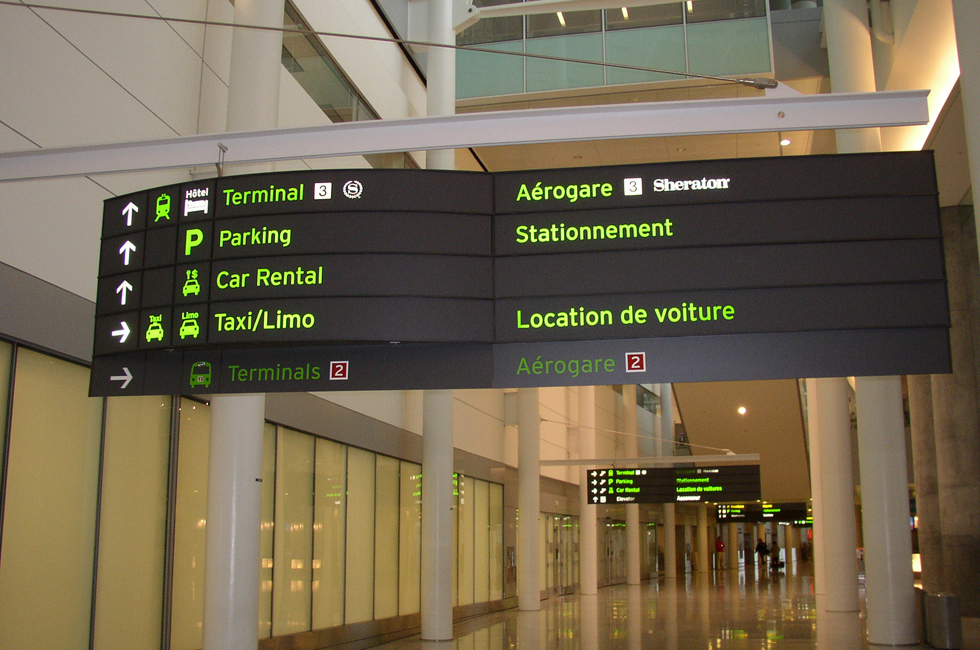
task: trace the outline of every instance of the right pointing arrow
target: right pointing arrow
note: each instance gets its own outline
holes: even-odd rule
[[[132,380],[133,376],[128,367],[122,367],[123,375],[110,376],[110,381],[122,381],[120,388],[125,389],[129,384]]]
[[[120,336],[120,343],[125,343],[131,331],[128,325],[125,321],[120,321],[120,329],[111,332],[111,336],[115,337],[116,336]]]

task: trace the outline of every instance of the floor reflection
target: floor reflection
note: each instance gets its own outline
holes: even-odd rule
[[[676,580],[648,581],[639,586],[622,585],[600,589],[598,596],[563,596],[542,601],[540,611],[522,612],[515,609],[463,621],[456,626],[454,641],[429,644],[413,637],[378,646],[381,650],[805,650],[867,650],[863,618],[860,614],[818,613],[811,576],[805,571],[788,574],[782,571],[773,574],[751,567],[747,570],[718,571],[708,574],[688,574]]]

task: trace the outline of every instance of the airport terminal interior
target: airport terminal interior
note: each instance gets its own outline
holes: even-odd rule
[[[980,181],[980,2],[958,0],[475,0],[0,0],[0,648],[24,650],[353,650],[858,649],[882,646],[980,649],[980,269],[971,184]],[[239,261],[215,253],[213,279],[187,267],[141,275],[140,297],[165,290],[175,313],[169,318],[131,332],[119,317],[133,286],[114,283],[106,258],[130,260],[106,215],[145,219],[147,251],[157,222],[179,206],[185,219],[222,201],[252,239],[228,240],[231,247],[280,245],[328,257],[356,238],[380,265],[399,250],[374,249],[370,225],[413,242],[410,211],[455,201],[451,181],[443,194],[414,179],[382,198],[370,194],[372,174],[459,170],[481,183],[549,169],[618,181],[550,186],[563,244],[575,211],[643,180],[597,169],[617,165],[632,171],[754,169],[745,210],[716,200],[715,223],[761,216],[768,196],[781,203],[775,224],[846,224],[829,206],[807,216],[797,188],[848,187],[830,200],[873,200],[897,187],[875,229],[899,229],[914,206],[924,206],[929,234],[888,235],[913,252],[932,245],[933,274],[901,282],[940,290],[938,316],[903,296],[893,309],[913,314],[909,332],[847,319],[851,305],[804,294],[795,323],[826,312],[846,319],[840,338],[805,338],[822,325],[793,325],[776,332],[725,330],[736,308],[717,307],[712,328],[683,335],[582,343],[514,338],[480,347],[471,341],[360,336],[283,339],[294,362],[260,393],[235,386],[254,380],[244,360],[224,369],[216,359],[258,359],[274,339],[253,339],[252,312],[200,326],[176,311],[209,289],[214,301]],[[347,201],[349,229],[309,237],[259,232],[259,191],[225,189],[238,175],[281,172],[308,184],[306,200]],[[722,173],[672,182],[666,172],[643,227],[655,249],[672,225],[696,213],[691,194],[728,188]],[[829,255],[812,264],[829,273],[919,272],[916,255]],[[425,294],[430,283],[476,284],[465,272],[415,276],[407,260],[402,274],[365,268],[354,278]],[[596,281],[633,286],[677,272],[645,264],[602,268]],[[262,270],[265,285],[334,284],[329,260],[316,272]],[[521,350],[515,379],[470,383],[477,362],[502,364],[508,350]],[[852,172],[786,179],[793,164],[859,160]],[[603,496],[604,480],[647,495],[646,477],[670,477],[668,497]],[[538,336],[565,313],[518,313],[517,327]],[[182,354],[179,339],[197,338],[210,327],[215,356]],[[360,358],[383,346],[374,384],[357,384]],[[593,280],[570,266],[543,280],[530,273],[520,284]],[[690,272],[723,288],[729,278],[709,261]],[[659,322],[696,320],[693,299],[673,314],[665,308]],[[168,383],[172,359],[196,361],[177,383]],[[204,231],[181,225],[188,259]],[[541,362],[545,350],[575,350],[575,361]],[[500,271],[509,263],[488,245],[479,256]],[[380,316],[362,327],[398,330],[403,321]],[[460,249],[478,245],[452,234],[430,238]],[[605,250],[629,254],[621,229]],[[529,205],[542,197],[530,180],[521,186]],[[337,332],[362,326],[334,313]],[[848,340],[848,348],[789,343]],[[567,317],[604,322],[587,307]],[[930,174],[905,178],[924,160]],[[446,229],[472,216],[451,214]]]

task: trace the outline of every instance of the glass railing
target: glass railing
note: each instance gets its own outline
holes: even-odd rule
[[[457,97],[461,99],[623,84],[656,82],[683,79],[679,73],[719,76],[771,74],[773,68],[767,0],[699,0],[666,5],[571,12],[556,12],[524,16],[482,19],[457,37],[457,44],[492,52],[462,49],[457,52]],[[572,59],[639,67],[658,71],[628,69],[563,60]],[[478,6],[505,4],[511,0],[475,0]]]

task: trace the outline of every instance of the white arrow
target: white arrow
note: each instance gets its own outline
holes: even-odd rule
[[[132,291],[134,287],[127,281],[125,280],[117,287],[116,292],[117,294],[121,294],[120,297],[121,305],[126,305],[127,293],[128,291]]]
[[[121,321],[120,325],[121,329],[111,332],[111,336],[120,336],[120,343],[125,343],[131,331],[129,327],[125,321]]]
[[[134,203],[130,202],[122,209],[122,215],[127,217],[127,227],[132,226],[132,221],[133,213],[139,211],[139,209]]]
[[[123,255],[123,262],[124,266],[128,266],[130,257],[130,253],[136,251],[136,247],[131,241],[127,240],[122,246],[119,250],[119,253]]]
[[[120,388],[124,389],[128,386],[131,381],[133,377],[128,367],[122,367],[123,375],[110,376],[110,381],[122,381]]]

